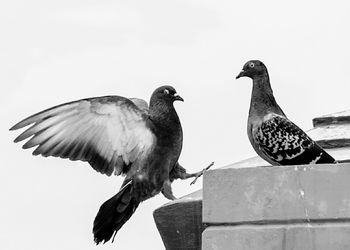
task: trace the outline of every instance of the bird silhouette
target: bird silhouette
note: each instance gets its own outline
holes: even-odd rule
[[[24,149],[36,147],[32,155],[50,156],[86,161],[98,172],[108,175],[126,175],[123,183],[118,193],[102,204],[94,221],[93,228],[94,239],[97,244],[108,242],[113,236],[112,243],[117,232],[132,215],[141,202],[150,198],[161,192],[169,199],[175,199],[170,184],[176,179],[198,178],[206,169],[190,175],[178,162],[179,157],[182,149],[183,135],[181,124],[173,104],[176,101],[183,101],[172,86],[161,86],[154,91],[151,97],[149,107],[145,100],[134,98],[127,98],[120,96],[108,96],[83,99],[56,106],[33,115],[14,125],[10,130],[15,130],[32,125],[16,138],[15,143],[30,138],[23,146]]]
[[[260,60],[251,60],[244,65],[242,70],[236,78],[245,77],[250,77],[253,81],[253,86],[247,126],[248,137],[250,142],[257,154],[268,162],[273,165],[297,165],[308,164],[335,163],[335,159],[331,156],[314,141],[301,129],[288,119],[276,101],[270,84],[269,75],[266,67]]]

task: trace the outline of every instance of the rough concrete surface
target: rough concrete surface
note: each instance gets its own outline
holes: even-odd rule
[[[203,232],[202,241],[202,250],[346,250],[350,249],[350,223],[343,223],[337,224],[327,223],[325,224],[305,224],[287,225],[229,226],[209,227]]]
[[[203,205],[203,222],[208,224],[225,223],[230,223],[278,221],[296,222],[300,221],[317,220],[348,220],[350,217],[350,164],[340,164],[336,165],[316,165],[281,167],[264,167],[233,169],[220,169],[210,171],[204,174]]]

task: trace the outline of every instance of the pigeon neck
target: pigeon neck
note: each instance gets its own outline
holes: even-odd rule
[[[168,103],[164,101],[161,101],[157,100],[159,101],[154,101],[150,103],[150,118],[157,127],[158,128],[166,131],[168,130],[173,132],[174,126],[181,126],[179,118],[174,107],[172,103]]]
[[[253,86],[251,99],[250,110],[250,116],[257,116],[262,118],[267,114],[271,113],[271,112],[279,114],[284,115],[282,111],[274,98],[272,89],[270,83],[268,74],[267,73],[263,75],[253,78]]]

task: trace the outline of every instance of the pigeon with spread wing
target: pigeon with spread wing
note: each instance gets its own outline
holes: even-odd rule
[[[106,242],[111,239],[131,216],[142,201],[150,198],[161,192],[169,199],[175,199],[171,189],[171,182],[176,179],[198,178],[205,170],[192,174],[188,174],[178,161],[182,148],[183,136],[180,121],[173,105],[174,101],[183,101],[172,86],[163,86],[156,89],[151,96],[149,107],[146,101],[135,98],[127,98],[119,96],[108,96],[84,99],[59,105],[31,116],[13,126],[10,130],[14,130],[30,126],[14,140],[18,142],[28,139],[23,146],[24,150],[35,146],[34,155],[50,156],[86,161],[97,171],[108,176],[113,174],[126,176],[120,191],[101,206],[95,219],[93,229],[95,243]]]
[[[268,72],[266,67],[261,61],[255,60],[251,60],[246,63],[236,79],[243,77],[250,77],[253,81],[253,87],[249,112],[247,129],[249,140],[257,154],[272,165],[296,165],[309,164],[332,163],[336,161],[303,131],[286,117],[284,113],[275,100],[270,83]]]

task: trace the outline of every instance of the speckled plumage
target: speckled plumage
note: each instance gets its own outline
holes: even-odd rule
[[[301,129],[287,118],[282,110],[277,103],[274,97],[266,67],[263,63],[257,60],[253,60],[246,63],[237,78],[245,76],[250,77],[253,81],[253,87],[247,127],[248,137],[255,151],[260,156],[272,165],[294,165],[309,164],[332,163],[336,161],[315,142]]]
[[[198,176],[201,172],[188,175],[185,170],[179,168],[178,160],[181,152],[183,139],[181,123],[173,105],[174,101],[182,99],[171,86],[163,86],[156,89],[151,96],[149,109],[146,102],[140,99],[117,96],[109,96],[84,99],[56,106],[29,117],[13,126],[11,131],[32,125],[16,138],[15,143],[30,138],[22,147],[27,148],[36,147],[33,153],[34,155],[51,156],[86,161],[98,172],[108,175],[113,174],[126,176],[120,191],[101,206],[94,222],[93,234],[96,243],[109,241],[132,215],[141,202],[161,192],[169,199],[175,199],[171,190],[171,182],[178,178],[185,179]]]
[[[284,117],[277,115],[271,115],[271,118],[262,123],[255,131],[254,129],[252,136],[262,152],[266,155],[274,162],[280,165],[296,165],[305,164],[328,163],[334,162],[334,159],[331,157],[318,146],[309,136],[293,123]]]

